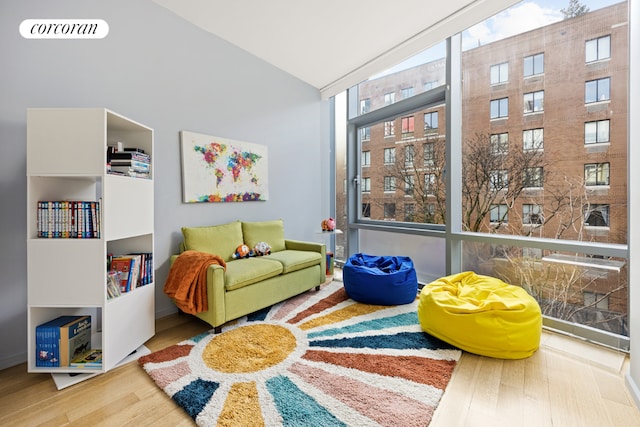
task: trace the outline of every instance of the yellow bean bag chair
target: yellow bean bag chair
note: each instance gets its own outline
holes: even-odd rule
[[[510,285],[496,278],[476,274],[471,271],[457,274],[441,278],[423,287],[420,294],[418,308],[418,315],[421,328],[429,334],[470,353],[502,359],[521,359],[531,356],[539,347],[542,327],[541,310],[536,300],[520,287]]]

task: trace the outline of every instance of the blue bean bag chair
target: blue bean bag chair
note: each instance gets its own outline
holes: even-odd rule
[[[343,268],[343,280],[345,289],[349,297],[356,301],[368,304],[381,305],[398,305],[411,303],[416,299],[418,285],[417,278],[413,262],[409,257],[399,256],[374,256],[361,253],[356,253],[349,258]]]

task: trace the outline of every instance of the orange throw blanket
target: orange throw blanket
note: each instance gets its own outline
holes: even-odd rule
[[[191,250],[187,250],[178,256],[170,269],[168,277],[164,287],[164,293],[173,299],[177,307],[186,313],[193,314],[208,311],[207,284],[207,270],[210,265],[217,264],[226,268],[226,264],[222,258],[217,255]]]

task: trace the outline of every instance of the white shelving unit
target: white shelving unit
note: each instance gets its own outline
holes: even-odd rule
[[[106,255],[145,252],[153,253],[154,246],[153,181],[153,163],[149,179],[108,174],[106,166],[107,146],[121,141],[125,147],[140,148],[153,157],[153,130],[106,109],[99,108],[59,109],[38,108],[27,111],[27,176],[28,320],[28,372],[81,373],[91,376],[110,370],[155,334],[154,282],[138,287],[116,298],[108,299],[106,288]],[[102,369],[94,369],[62,367],[56,368],[36,366],[35,330],[37,326],[61,315],[91,315],[93,348],[101,348],[103,353]],[[101,230],[100,238],[39,238],[37,227],[37,201],[99,201]]]

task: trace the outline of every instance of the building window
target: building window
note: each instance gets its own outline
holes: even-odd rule
[[[396,207],[395,203],[384,203],[384,218],[387,219],[395,219],[395,215]]]
[[[395,148],[385,148],[384,151],[384,163],[388,165],[391,164],[395,164]]]
[[[425,143],[423,147],[423,151],[424,165],[427,166],[433,166],[434,164],[434,143]]]
[[[543,150],[544,140],[544,128],[539,128],[537,129],[523,130],[523,147],[524,151]]]
[[[404,221],[409,222],[413,222],[415,217],[415,204],[405,204],[404,209]]]
[[[597,102],[606,101],[610,99],[610,77],[585,82],[585,104]]]
[[[360,133],[360,137],[361,141],[368,141],[371,139],[370,134],[370,127],[363,127],[359,129]]]
[[[411,176],[407,176],[406,179],[404,189],[405,195],[410,196],[412,196],[414,192],[415,186],[415,178],[412,174]]]
[[[430,195],[435,195],[435,189],[436,175],[433,173],[426,173],[425,176],[425,194]]]
[[[360,102],[360,114],[364,114],[369,112],[370,111],[371,103],[369,98],[365,99],[362,99]]]
[[[386,106],[394,103],[395,101],[395,93],[393,92],[389,93],[386,93],[384,96],[384,105]]]
[[[605,310],[609,310],[609,299],[607,295],[588,291],[583,291],[584,303],[584,307],[594,307],[598,309]]]
[[[508,63],[503,63],[499,64],[490,66],[490,81],[491,85],[499,84],[504,83],[508,81]]]
[[[611,51],[610,44],[610,35],[609,35],[586,41],[585,46],[585,62],[587,63],[591,62],[598,61],[610,58]]]
[[[585,133],[584,136],[584,140],[585,144],[601,143],[605,143],[609,142],[610,132],[610,120],[602,120],[600,121],[586,122],[584,128]]]
[[[412,168],[414,165],[414,146],[410,145],[406,145],[404,151],[405,167],[408,168]]]
[[[490,142],[491,152],[493,155],[506,154],[508,153],[508,133],[501,133],[499,134],[492,134],[490,137]]]
[[[590,186],[610,185],[610,165],[607,161],[607,163],[592,163],[584,165],[584,173],[585,185]]]
[[[544,91],[536,91],[538,92],[524,93],[524,113],[530,113],[543,111],[544,107]]]
[[[413,96],[414,94],[414,88],[412,87],[408,87],[410,88],[405,88],[401,90],[401,95],[402,99],[405,99]]]
[[[362,217],[365,218],[370,218],[370,203],[362,203]]]
[[[508,98],[500,98],[502,99],[491,100],[490,109],[490,118],[492,119],[508,117]]]
[[[432,80],[434,81],[425,82],[423,86],[423,89],[425,92],[430,90],[438,86],[438,81],[436,80]]]
[[[413,136],[414,130],[414,116],[410,116],[408,117],[404,117],[401,119],[402,135],[403,138]]]
[[[585,205],[584,210],[585,225],[589,226],[598,227],[609,227],[609,223],[610,219],[609,214],[609,204],[593,204],[591,205]]]
[[[490,208],[490,223],[508,223],[508,208],[506,204],[493,204]]]
[[[430,131],[439,129],[438,128],[438,113],[436,110],[435,112],[431,112],[427,113],[424,114],[424,127],[425,131]]]
[[[527,77],[542,74],[544,73],[544,53],[539,53],[539,54],[528,56],[524,58],[524,77]]]
[[[363,151],[361,154],[361,164],[363,167],[366,166],[370,166],[370,155],[371,155],[370,151]]]
[[[489,182],[491,190],[497,191],[508,188],[508,170],[494,170],[490,171]]]
[[[384,136],[387,137],[394,136],[395,132],[395,122],[393,121],[385,121],[384,124]]]
[[[543,187],[543,167],[533,167],[531,168],[525,168],[523,175],[523,184],[525,188],[539,188]]]
[[[541,206],[537,204],[523,204],[523,224],[543,224],[543,219],[541,210]]]
[[[361,192],[370,192],[371,190],[371,178],[367,177],[361,179]]]
[[[385,176],[384,179],[384,191],[387,192],[394,192],[396,189],[395,181],[395,177],[393,176]]]

